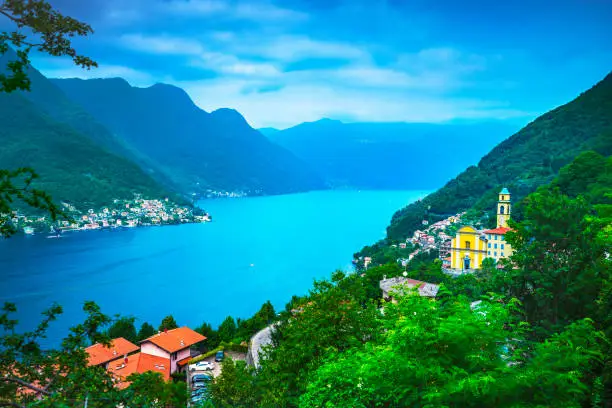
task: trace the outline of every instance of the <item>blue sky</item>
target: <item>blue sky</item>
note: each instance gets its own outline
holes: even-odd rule
[[[66,13],[89,22],[96,29],[93,37],[77,41],[78,49],[100,63],[98,70],[82,71],[62,59],[38,56],[32,61],[48,77],[124,77],[135,86],[147,86],[160,81],[183,87],[200,107],[209,111],[223,107],[237,108],[254,127],[272,126],[281,128],[326,117],[348,121],[387,121],[438,122],[454,120],[507,119],[524,123],[542,113],[568,101],[603,78],[612,68],[612,0],[505,1],[463,0],[381,0],[377,1],[297,0],[285,1],[247,0],[54,0],[50,2]]]

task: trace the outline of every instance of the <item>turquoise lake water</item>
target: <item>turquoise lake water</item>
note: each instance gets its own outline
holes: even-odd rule
[[[106,314],[133,315],[139,325],[146,320],[156,326],[165,315],[172,314],[180,325],[195,327],[206,321],[215,327],[228,315],[244,318],[250,317],[268,299],[280,311],[293,295],[306,294],[315,278],[326,278],[336,269],[350,270],[353,252],[383,237],[392,214],[401,207],[423,196],[426,192],[404,191],[320,191],[298,194],[250,198],[207,200],[201,203],[214,219],[211,223],[115,230],[66,233],[61,239],[48,239],[43,235],[14,237],[0,242],[0,302],[16,302],[19,311],[17,316],[25,329],[39,322],[40,312],[56,301],[64,307],[64,315],[51,327],[49,341],[54,342],[65,335],[67,328],[83,319],[81,308],[84,300],[96,301]]]

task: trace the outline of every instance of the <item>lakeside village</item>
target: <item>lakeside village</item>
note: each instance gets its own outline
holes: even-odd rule
[[[465,212],[459,213],[429,225],[427,220],[423,221],[424,229],[415,231],[413,235],[404,242],[390,245],[392,249],[406,250],[415,249],[405,257],[401,257],[396,260],[405,268],[416,255],[438,251],[443,271],[449,274],[456,275],[471,273],[480,268],[483,260],[487,258],[493,259],[497,265],[501,267],[500,261],[512,255],[512,249],[510,245],[505,239],[505,234],[512,229],[507,226],[511,215],[511,195],[507,188],[503,188],[498,194],[497,213],[497,228],[480,230],[471,225],[466,225]],[[361,265],[365,268],[373,264],[372,257],[363,256],[353,260],[354,264]]]
[[[128,200],[113,199],[113,204],[99,209],[89,209],[85,212],[68,203],[62,203],[62,210],[66,213],[70,220],[59,220],[53,223],[48,215],[33,216],[23,214],[17,211],[13,213],[12,221],[18,230],[22,231],[27,235],[49,232],[57,236],[66,231],[75,231],[126,228],[132,228],[142,226],[151,226],[209,222],[212,216],[197,207],[181,206],[172,202],[167,198],[162,200],[156,199],[151,200],[143,199],[136,195],[134,199]]]

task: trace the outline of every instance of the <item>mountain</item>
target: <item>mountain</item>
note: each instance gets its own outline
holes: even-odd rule
[[[6,94],[0,92],[0,162],[2,168],[11,169],[22,167],[32,167],[41,176],[33,185],[50,193],[56,202],[69,201],[82,210],[109,204],[114,199],[132,199],[136,192],[146,197],[157,198],[166,197],[169,193],[141,170],[138,166],[126,159],[113,154],[73,128],[50,117],[45,112],[19,93]]]
[[[412,204],[394,214],[387,232],[388,238],[395,240],[402,239],[408,236],[421,225],[423,218],[434,222],[445,216],[470,209],[480,213],[489,209],[501,187],[508,187],[513,195],[513,201],[517,202],[538,187],[552,181],[562,167],[572,161],[577,155],[586,150],[595,150],[604,155],[612,154],[612,72],[604,79],[572,101],[539,117],[512,136],[495,147],[479,161],[478,166],[471,166],[450,181],[445,186],[421,201]]]
[[[129,159],[136,157],[122,142],[77,104],[72,101],[56,86],[30,65],[26,72],[31,82],[30,91],[2,94],[0,101],[0,144],[2,148],[0,158],[1,168],[32,167],[41,177],[35,184],[49,193],[57,200],[71,201],[79,207],[106,205],[115,198],[128,199],[138,193],[151,198],[170,197],[180,199],[146,174]],[[10,49],[0,57],[0,71],[4,70],[8,63],[16,58],[14,51]]]
[[[275,128],[269,127],[265,127],[267,128],[261,128],[257,129],[258,131],[264,135],[264,136],[269,137],[277,133],[278,132],[280,132],[280,130]]]
[[[230,109],[220,109],[210,113],[203,111],[195,105],[184,90],[170,85],[157,84],[147,88],[132,87],[125,80],[116,78],[87,80],[71,79],[55,79],[51,81],[96,119],[107,127],[127,145],[147,158],[150,166],[185,191],[203,192],[207,189],[270,194],[285,193],[325,188],[324,183],[311,168],[288,151],[270,141],[251,127],[239,113]]]
[[[314,122],[304,123],[282,131],[260,130],[274,142],[288,149],[323,175],[331,186],[376,189],[432,189],[443,185],[455,174],[470,164],[475,164],[480,157],[502,140],[517,130],[518,126],[499,122],[463,124],[393,123],[345,123],[335,120],[324,119]]]

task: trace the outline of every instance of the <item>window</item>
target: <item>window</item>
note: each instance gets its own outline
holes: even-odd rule
[[[488,248],[491,248],[491,243],[488,243]]]
[[[497,252],[495,250],[494,252],[494,256],[497,256]]]
[[[488,251],[488,255],[491,255],[491,251]]]
[[[491,240],[491,234],[488,234],[488,239]]]
[[[500,245],[501,249],[504,249],[504,244],[502,244]]]
[[[495,250],[497,247],[497,243],[495,243],[494,246]]]
[[[504,252],[501,252],[501,256],[504,257]]]
[[[498,240],[499,237],[496,235],[495,236],[495,240]]]
[[[471,248],[471,244],[470,241],[465,241],[465,247],[466,249],[470,249]]]
[[[503,206],[500,206],[500,214],[504,214],[505,212],[505,206],[501,205]]]
[[[177,356],[177,353],[172,353],[171,358],[173,359],[171,360],[176,360]]]

